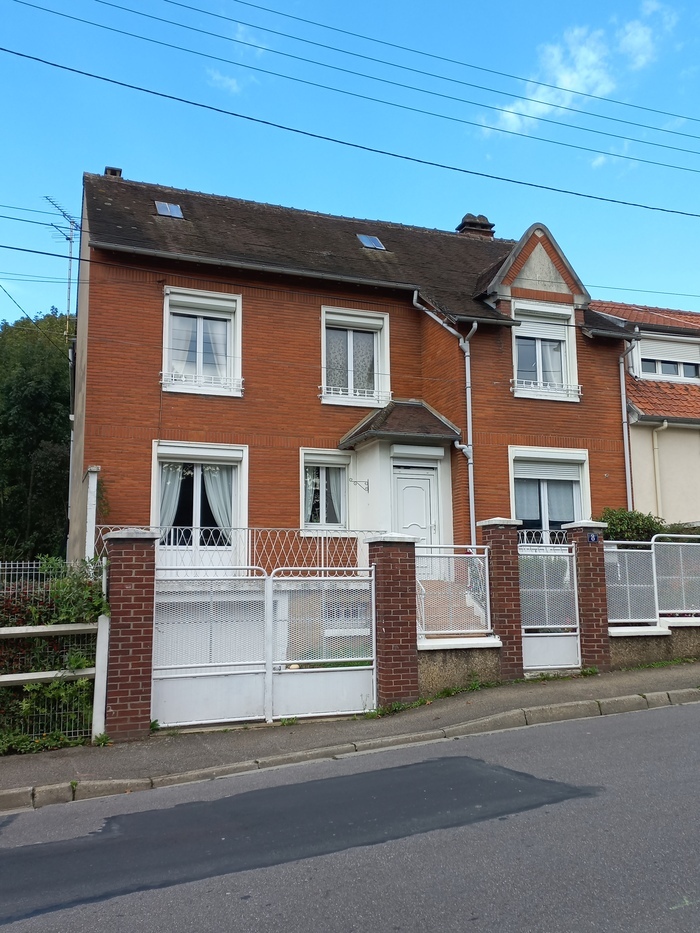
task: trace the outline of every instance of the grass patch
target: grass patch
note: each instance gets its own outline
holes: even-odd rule
[[[677,658],[646,663],[641,664],[626,668],[620,670],[629,671],[663,668],[686,664],[697,664],[700,660],[698,658]]]

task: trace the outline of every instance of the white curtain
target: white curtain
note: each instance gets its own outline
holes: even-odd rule
[[[542,340],[542,380],[546,383],[552,383],[558,385],[564,385],[563,370],[563,343],[556,341]]]
[[[548,480],[547,485],[548,515],[550,525],[571,522],[575,521],[574,498],[574,483],[570,481]]]
[[[318,494],[320,468],[312,466],[305,466],[305,485],[304,514],[305,524],[310,524],[313,512],[315,498]]]
[[[230,543],[230,530],[232,523],[232,487],[233,467],[229,465],[205,465],[201,466],[207,498],[218,527],[223,530],[227,543]]]
[[[540,484],[539,480],[533,479],[515,479],[515,508],[516,518],[525,521],[539,521],[540,517]]]
[[[168,528],[172,527],[178,505],[183,472],[183,463],[161,463],[160,501],[160,528]]]
[[[342,468],[334,467],[326,467],[328,497],[326,505],[326,522],[330,524],[341,523],[342,519],[342,482],[344,471]],[[331,510],[334,514],[330,514]]]
[[[348,331],[335,328],[326,328],[326,366],[325,387],[348,390]]]
[[[181,375],[196,375],[196,346],[197,338],[196,334],[197,322],[196,317],[177,314],[172,314],[170,318],[170,361],[172,372]]]
[[[227,378],[227,321],[220,319],[203,318],[202,323],[202,370],[204,375],[213,376],[222,381]]]
[[[353,336],[353,389],[361,391],[373,391],[375,386],[375,334],[370,332],[354,331]]]

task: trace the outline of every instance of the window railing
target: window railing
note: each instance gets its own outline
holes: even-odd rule
[[[200,389],[213,388],[242,394],[244,380],[240,378],[201,374],[191,374],[171,372],[161,372],[161,384],[165,387],[179,387]]]
[[[320,394],[320,398],[336,398],[343,399],[364,400],[381,404],[388,404],[392,399],[392,391],[384,391],[374,388],[365,389],[331,386],[319,386]]]
[[[515,392],[520,391],[553,395],[563,396],[574,399],[580,398],[582,394],[582,386],[577,384],[568,384],[552,382],[541,380],[535,380],[516,378],[511,380],[511,391]]]
[[[568,543],[567,538],[567,532],[560,529],[555,530],[533,529],[523,529],[518,532],[518,543],[522,545],[565,545]]]

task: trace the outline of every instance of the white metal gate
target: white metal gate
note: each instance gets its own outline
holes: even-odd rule
[[[158,568],[156,582],[152,715],[163,727],[247,720],[268,720],[362,712],[376,707],[375,666],[374,585],[373,569],[303,568],[279,568],[268,574],[261,567],[238,567],[213,576],[172,574],[172,568]]]
[[[523,655],[524,670],[546,670],[575,669],[581,666],[575,557],[573,545],[519,545],[519,560]]]

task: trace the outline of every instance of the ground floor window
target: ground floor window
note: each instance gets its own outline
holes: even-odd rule
[[[167,544],[186,546],[197,543],[201,546],[224,546],[230,543],[233,512],[234,484],[234,465],[227,464],[179,462],[163,461],[160,465],[160,526],[164,530]]]
[[[346,470],[344,466],[315,465],[306,463],[304,469],[304,526],[331,526],[346,527],[346,507],[345,502]]]
[[[513,516],[522,522],[522,538],[528,543],[557,543],[558,533],[565,525],[579,520],[590,511],[587,477],[587,452],[532,448],[511,448],[511,466],[513,481]]]

